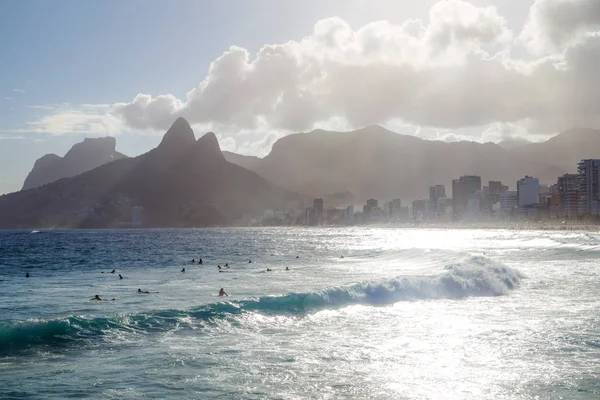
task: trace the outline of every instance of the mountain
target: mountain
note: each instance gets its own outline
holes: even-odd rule
[[[216,136],[210,132],[197,140],[188,122],[179,117],[166,133],[158,147],[138,157],[121,159],[101,166],[72,178],[64,179],[34,189],[0,196],[0,228],[101,228],[119,226],[120,222],[131,221],[133,206],[143,206],[146,220],[145,226],[153,227],[219,226],[232,224],[247,214],[258,214],[269,208],[282,209],[290,201],[303,199],[298,195],[278,187],[253,172],[226,161],[221,151]]]
[[[581,159],[592,158],[600,158],[600,131],[591,129],[578,129],[566,130],[544,142],[538,143],[533,143],[513,149],[512,153],[522,159],[527,159],[537,164],[555,168],[566,173],[572,173],[576,172],[577,164]]]
[[[25,190],[41,186],[58,180],[63,178],[75,176],[107,163],[127,157],[115,150],[116,142],[114,137],[104,137],[102,138],[87,138],[82,142],[75,144],[62,158],[54,154],[48,154],[38,159],[35,163],[33,168],[26,178],[23,185],[22,190]]]
[[[533,143],[525,139],[519,138],[510,138],[502,141],[498,143],[499,146],[507,150],[511,150],[531,143]]]
[[[226,151],[223,151],[223,154],[226,160],[230,162],[251,170],[257,167],[261,160],[259,157],[243,155]]]
[[[271,152],[252,169],[262,176],[283,187],[312,196],[320,196],[327,193],[350,191],[357,201],[362,202],[368,198],[390,199],[397,197],[407,200],[428,197],[429,186],[436,184],[445,184],[450,197],[452,180],[467,173],[479,174],[488,179],[502,179],[512,186],[518,179],[541,169],[536,163],[519,159],[502,147],[492,143],[458,142],[449,143],[438,141],[423,140],[413,136],[397,134],[378,126],[373,126],[351,132],[328,132],[320,130],[283,137],[274,144]]]
[[[286,136],[278,140],[265,158],[254,160],[248,167],[262,176],[283,187],[312,196],[322,196],[328,193],[349,191],[354,195],[357,205],[372,197],[384,200],[398,197],[404,200],[411,200],[428,197],[429,185],[444,184],[450,197],[452,180],[464,174],[482,175],[483,185],[489,180],[500,180],[512,188],[516,187],[517,180],[527,175],[539,177],[542,183],[553,184],[558,176],[575,170],[578,161],[583,158],[600,158],[600,132],[589,130],[573,130],[562,133],[546,142],[523,144],[507,149],[497,144],[462,141],[449,143],[425,140],[412,136],[394,133],[378,126],[373,126],[351,132],[329,132],[320,130]]]

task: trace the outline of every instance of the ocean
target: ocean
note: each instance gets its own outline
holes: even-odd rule
[[[416,229],[350,228],[300,228],[147,230],[0,231],[0,399],[145,399],[600,399],[600,234],[592,232]],[[108,301],[90,301],[96,294]],[[229,297],[217,296],[222,287]]]

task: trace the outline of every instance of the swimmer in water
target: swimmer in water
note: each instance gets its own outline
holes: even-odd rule
[[[95,297],[90,299],[90,301],[102,301],[102,299],[98,296],[100,295],[95,295]]]
[[[221,297],[224,296],[228,296],[228,295],[224,290],[222,287],[219,291],[219,294],[217,294]]]
[[[123,279],[122,275],[120,273],[119,275],[119,279]]]
[[[25,277],[28,278],[30,278],[30,274],[28,273],[26,273]]]
[[[182,268],[181,272],[184,273],[185,273],[185,268]]]

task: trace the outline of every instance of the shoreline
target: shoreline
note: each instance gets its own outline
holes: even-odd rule
[[[239,225],[225,226],[187,227],[138,227],[118,228],[114,227],[100,228],[79,228],[75,227],[45,228],[40,227],[34,228],[0,228],[0,232],[4,232],[17,231],[33,233],[39,233],[43,231],[69,231],[73,230],[86,231],[104,231],[108,230],[115,231],[158,230],[169,229],[179,229],[183,230],[196,229],[254,229],[259,228],[263,229],[276,228],[299,228],[303,229],[310,228],[322,229],[323,228],[330,229],[335,228],[344,229],[348,228],[411,229],[476,230],[490,229],[488,230],[541,231],[577,231],[596,232],[600,231],[600,225],[590,224],[553,224],[535,223],[513,224],[495,224],[475,223],[471,224],[463,223],[450,224],[434,223],[387,223],[385,224],[355,225],[322,225],[316,226],[294,225],[282,225],[252,226]]]

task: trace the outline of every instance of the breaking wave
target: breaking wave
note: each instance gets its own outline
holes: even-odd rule
[[[75,343],[87,344],[112,333],[130,333],[149,334],[157,332],[167,332],[187,326],[196,328],[209,325],[220,319],[234,318],[243,313],[259,313],[269,315],[303,315],[325,309],[335,309],[355,304],[386,305],[401,301],[437,299],[458,299],[475,296],[496,296],[503,295],[516,288],[524,276],[516,270],[482,257],[471,257],[468,261],[447,266],[442,274],[430,276],[407,276],[376,282],[364,282],[328,288],[312,292],[260,297],[243,300],[213,303],[187,310],[158,310],[145,313],[110,317],[90,318],[77,316],[45,321],[36,320],[22,321],[11,321],[0,325],[0,356],[40,346],[53,348]]]

